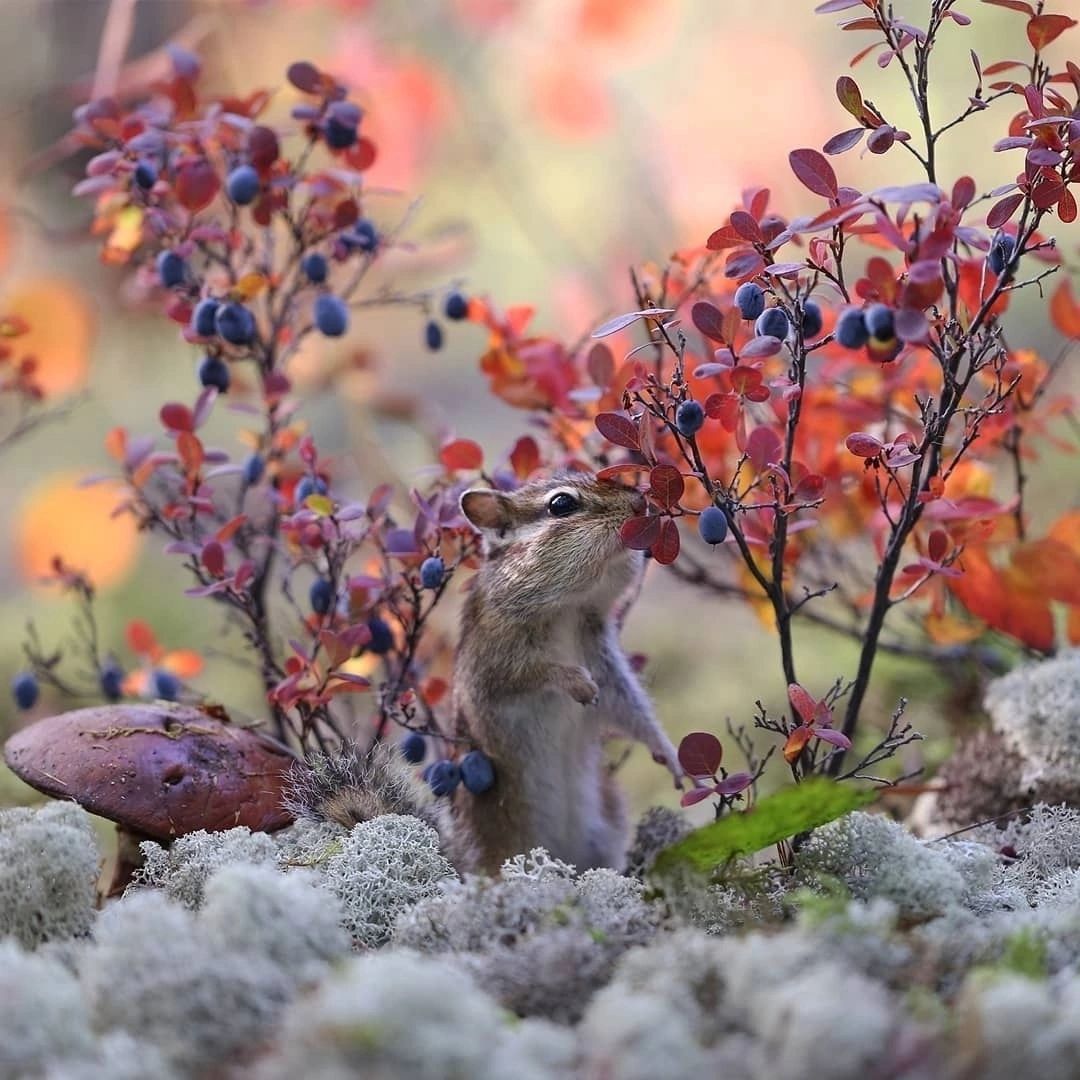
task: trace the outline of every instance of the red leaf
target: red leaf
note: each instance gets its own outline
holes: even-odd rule
[[[755,276],[764,269],[765,262],[761,255],[754,249],[746,249],[734,253],[727,259],[724,270],[725,276],[729,278],[747,278]]]
[[[620,529],[620,537],[624,546],[632,550],[650,550],[660,537],[660,518],[656,516],[636,516],[625,521]]]
[[[822,148],[824,153],[830,155],[838,155],[855,146],[863,137],[865,129],[859,127],[839,133],[828,140]]]
[[[836,198],[838,194],[838,182],[834,171],[826,158],[816,150],[805,148],[792,151],[789,155],[789,163],[797,178],[811,191],[826,198]]]
[[[820,14],[836,12],[864,5],[864,0],[825,0],[825,2],[821,3],[814,9],[814,13]]]
[[[590,350],[586,362],[586,366],[590,377],[595,385],[605,389],[609,386],[614,375],[615,363],[613,355],[609,347],[601,342],[597,342]]]
[[[954,185],[950,201],[954,209],[962,210],[968,206],[975,195],[976,191],[975,181],[969,176],[964,176],[959,178]]]
[[[875,457],[883,450],[883,443],[876,437],[868,433],[857,432],[849,435],[845,441],[846,448],[855,456],[866,459]]]
[[[707,301],[698,301],[691,307],[691,319],[694,325],[702,334],[711,339],[722,343],[726,341],[724,334],[723,323],[724,317],[722,312],[713,304]]]
[[[184,208],[194,213],[206,208],[213,200],[220,187],[220,181],[214,167],[206,160],[200,159],[186,162],[180,165],[174,188],[177,199]]]
[[[516,476],[522,480],[527,480],[540,464],[540,451],[535,439],[530,436],[522,436],[515,444],[510,455],[510,462]]]
[[[843,108],[856,119],[862,121],[865,109],[860,89],[854,79],[849,76],[841,76],[836,82],[836,95]]]
[[[649,475],[650,488],[648,493],[665,509],[669,509],[677,505],[685,490],[685,482],[679,470],[669,464],[660,464],[653,468]]]
[[[813,723],[818,702],[798,683],[793,683],[788,685],[788,699],[802,720],[808,724]]]
[[[714,734],[703,732],[690,732],[680,741],[678,752],[678,761],[687,775],[692,778],[708,778],[715,775],[722,762],[723,750],[720,740]]]
[[[682,794],[679,805],[683,808],[687,808],[700,802],[714,794],[713,789],[708,787],[695,787]]]
[[[1032,6],[1024,0],[983,0],[989,5],[1001,7],[1016,11],[1029,16],[1034,16],[1035,12]]]
[[[184,431],[189,432],[194,430],[194,418],[190,408],[180,403],[167,403],[160,408],[159,417],[164,426],[169,430],[179,432]]]
[[[987,226],[994,229],[999,228],[1009,220],[1024,200],[1024,195],[1020,193],[1014,193],[1001,200],[992,207],[987,216],[986,221]]]
[[[1056,173],[1042,172],[1039,179],[1032,185],[1030,193],[1033,204],[1040,210],[1048,210],[1057,203],[1065,190],[1064,183]]]
[[[319,70],[312,64],[308,62],[293,62],[286,71],[286,78],[296,88],[308,93],[314,93],[321,87],[322,79]]]
[[[204,545],[200,554],[200,560],[208,573],[215,577],[222,577],[225,571],[225,553],[222,544],[215,540],[211,540]]]
[[[219,528],[215,534],[215,539],[223,544],[228,542],[236,533],[247,520],[247,514],[238,514]]]
[[[730,223],[735,232],[739,234],[743,239],[755,243],[763,242],[764,238],[758,223],[750,214],[743,210],[735,210],[730,217]]]
[[[668,517],[661,521],[659,539],[651,546],[651,553],[656,562],[661,565],[669,565],[675,561],[679,553],[681,544],[679,531],[674,521]]]
[[[706,247],[710,250],[723,250],[730,247],[740,246],[744,242],[742,237],[729,225],[724,225],[710,234],[706,242]]]
[[[1058,14],[1042,14],[1031,19],[1027,25],[1027,36],[1034,49],[1040,51],[1052,42],[1066,30],[1077,25],[1077,20]]]
[[[783,446],[781,439],[773,429],[765,426],[759,426],[750,433],[746,443],[745,451],[755,468],[759,472],[767,465],[776,463],[782,454]]]
[[[1077,219],[1077,201],[1071,190],[1066,189],[1063,193],[1058,203],[1058,216],[1063,223],[1071,223]]]
[[[929,559],[935,563],[940,563],[948,552],[949,542],[948,534],[942,529],[936,529],[931,532],[927,542],[927,552]]]
[[[624,415],[609,412],[598,414],[594,421],[597,429],[608,441],[618,446],[633,450],[640,450],[640,443],[637,428],[633,422]]]
[[[189,476],[198,472],[204,460],[204,450],[201,442],[196,435],[189,431],[180,431],[177,440],[177,451],[185,473]]]
[[[483,462],[483,450],[476,442],[468,439],[457,439],[443,446],[439,453],[440,460],[445,467],[451,471],[460,470],[472,470],[479,469]]]

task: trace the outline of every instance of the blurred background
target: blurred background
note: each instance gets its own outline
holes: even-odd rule
[[[233,707],[256,714],[260,697],[252,674],[229,663],[213,606],[184,598],[180,566],[123,519],[110,518],[116,495],[103,487],[79,488],[81,476],[109,469],[102,439],[112,426],[153,432],[162,400],[191,400],[196,353],[157,309],[137,303],[123,268],[103,266],[88,232],[91,203],[70,196],[86,160],[63,149],[73,107],[88,97],[101,63],[121,64],[121,76],[163,61],[162,46],[175,40],[202,57],[204,85],[220,92],[275,91],[269,115],[283,119],[296,98],[282,77],[291,60],[308,59],[339,76],[366,107],[365,130],[378,146],[367,213],[390,226],[419,198],[407,236],[416,248],[395,253],[386,273],[405,288],[451,281],[501,304],[533,303],[539,327],[571,340],[633,303],[626,268],[705,240],[750,184],[771,187],[774,207],[789,216],[811,209],[812,199],[786,166],[790,148],[820,145],[850,124],[832,89],[867,35],[836,30],[837,16],[814,16],[814,0],[172,0],[2,0],[0,21],[0,310],[28,318],[46,391],[71,406],[63,417],[2,448],[6,496],[0,504],[0,679],[5,685],[24,664],[19,645],[31,617],[46,642],[65,642],[72,608],[36,582],[57,552],[100,584],[100,629],[125,664],[124,626],[132,617],[147,620],[165,649],[197,649],[208,661],[196,685]],[[455,327],[441,353],[427,352],[416,313],[390,310],[357,320],[344,343],[313,343],[296,364],[310,422],[356,497],[388,477],[407,486],[430,461],[430,449],[403,415],[412,397],[433,430],[475,437],[495,457],[525,430],[526,416],[492,397],[476,366],[485,338],[476,326]],[[626,630],[628,648],[648,654],[647,679],[671,734],[751,720],[755,698],[776,709],[785,700],[772,636],[748,610],[699,597],[655,568]],[[966,0],[973,26],[949,30],[937,61],[933,105],[943,119],[961,111],[974,87],[970,48],[986,63],[1027,53],[1022,20],[1009,11]],[[866,717],[886,721],[900,693],[913,699],[909,714],[919,729],[937,731],[944,712],[967,708],[941,673],[883,657]],[[960,126],[942,148],[944,186],[964,172],[978,177],[980,191],[1012,180],[1017,159],[992,154],[1011,106],[1006,101]],[[834,161],[840,180],[863,188],[918,179],[912,159],[897,147],[881,158],[852,151]],[[808,687],[818,694],[853,666],[854,646],[812,630],[799,638]],[[898,72],[878,69],[873,53],[855,71],[865,94],[897,125],[917,130]],[[1034,478],[1031,505],[1038,521],[1075,502],[1077,467],[1059,456]],[[1009,315],[1013,343],[1037,349],[1056,347],[1035,295],[1025,294]],[[635,802],[676,800],[661,771],[639,752],[627,767]],[[5,693],[0,700],[0,737],[21,721]],[[0,803],[30,796],[9,776],[0,780]],[[70,706],[45,693],[33,716]],[[908,18],[925,22],[926,2],[910,0]],[[328,373],[345,373],[331,392]],[[1077,235],[1059,237],[1072,252]]]

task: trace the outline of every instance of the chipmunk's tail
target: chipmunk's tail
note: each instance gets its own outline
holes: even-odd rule
[[[380,742],[365,750],[352,743],[331,753],[318,755],[307,763],[295,765],[289,775],[285,801],[286,808],[296,817],[311,820],[336,822],[346,828],[385,814],[412,815],[426,822],[442,834],[446,828],[443,816],[426,787],[419,782],[393,746]]]

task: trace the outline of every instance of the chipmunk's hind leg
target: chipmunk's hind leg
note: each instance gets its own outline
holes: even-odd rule
[[[602,764],[599,780],[599,814],[590,826],[587,840],[590,855],[589,866],[583,866],[578,869],[605,867],[621,870],[624,866],[629,838],[629,820],[624,796],[610,769]]]

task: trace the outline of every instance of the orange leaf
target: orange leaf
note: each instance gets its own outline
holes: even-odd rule
[[[923,624],[928,637],[937,644],[946,645],[963,645],[975,640],[985,632],[984,623],[969,620],[947,612],[937,614],[930,612],[925,616]]]
[[[1070,644],[1075,645],[1080,645],[1080,607],[1071,607],[1068,613],[1066,628],[1067,637]]]
[[[439,454],[440,461],[450,471],[479,469],[483,462],[483,450],[476,442],[466,439],[457,439],[443,446]]]
[[[162,657],[159,665],[182,679],[190,678],[198,675],[203,669],[204,661],[198,653],[191,650],[175,650],[169,652]]]
[[[1080,556],[1064,543],[1050,537],[1023,544],[1013,550],[1012,559],[1013,568],[1029,582],[1032,590],[1042,593],[1049,599],[1072,605],[1080,604]]]
[[[1034,49],[1041,50],[1052,42],[1066,30],[1078,24],[1076,20],[1060,14],[1042,14],[1031,19],[1027,25],[1027,36]]]
[[[126,459],[127,439],[126,429],[118,426],[110,430],[105,439],[105,450],[113,459],[122,464]]]
[[[1069,278],[1064,278],[1052,296],[1050,304],[1050,311],[1051,319],[1057,329],[1065,336],[1069,338],[1080,338],[1080,307],[1073,295]]]
[[[216,532],[215,539],[224,544],[230,540],[247,520],[246,514],[239,514],[227,522]]]
[[[786,762],[790,765],[798,759],[807,743],[813,735],[813,729],[807,726],[800,725],[791,731],[786,741],[782,751]]]
[[[203,462],[204,456],[202,442],[190,431],[181,431],[177,438],[177,451],[185,473],[190,476],[197,473]]]

